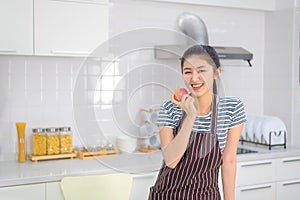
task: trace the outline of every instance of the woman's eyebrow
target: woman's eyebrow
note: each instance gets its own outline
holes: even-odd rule
[[[203,65],[199,66],[198,65],[197,69],[202,69],[207,67],[205,66],[201,66]]]
[[[183,67],[183,70],[192,70],[194,68],[190,67]]]
[[[197,69],[197,70],[201,69],[205,69],[207,67],[205,66],[204,66],[200,65],[202,66],[192,67],[184,67],[183,70],[188,70]]]

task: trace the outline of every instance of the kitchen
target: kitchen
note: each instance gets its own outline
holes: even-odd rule
[[[245,63],[241,66],[224,66],[222,76],[225,94],[239,97],[244,101],[247,115],[268,115],[277,116],[282,119],[287,127],[287,147],[286,152],[282,147],[270,150],[275,154],[253,154],[238,155],[238,169],[245,169],[245,164],[268,163],[261,168],[251,168],[246,174],[260,173],[255,178],[237,174],[237,199],[260,199],[250,195],[271,195],[264,199],[285,199],[289,197],[280,198],[280,190],[286,182],[298,189],[300,176],[297,167],[300,163],[294,162],[296,166],[289,166],[284,170],[291,173],[285,176],[279,169],[280,164],[292,164],[291,159],[299,160],[300,137],[298,133],[300,113],[299,60],[299,10],[300,2],[289,0],[245,1],[241,3],[233,1],[223,2],[219,0],[209,1],[200,1],[160,0],[155,1],[135,0],[96,0],[89,4],[82,0],[66,1],[29,0],[23,1],[4,1],[0,9],[4,16],[1,20],[2,27],[8,27],[9,32],[1,31],[0,49],[17,50],[17,52],[3,51],[0,56],[0,88],[1,92],[0,123],[0,157],[1,163],[0,194],[6,195],[9,187],[16,191],[18,186],[23,191],[29,186],[45,195],[42,191],[57,191],[59,180],[66,174],[85,174],[104,173],[112,170],[98,165],[93,161],[71,160],[45,161],[34,163],[28,160],[24,165],[17,163],[17,136],[15,122],[22,121],[27,122],[26,135],[29,142],[31,135],[31,129],[37,127],[57,127],[72,126],[73,146],[92,145],[95,140],[83,137],[83,131],[93,134],[100,129],[94,123],[87,127],[85,121],[90,113],[80,112],[80,107],[73,107],[73,103],[89,100],[81,97],[73,99],[77,88],[82,88],[77,78],[78,74],[83,74],[86,55],[97,47],[110,38],[117,38],[131,31],[148,28],[157,28],[166,31],[179,31],[176,22],[177,17],[184,12],[194,13],[203,19],[207,27],[210,44],[214,46],[235,46],[242,47],[253,53],[252,68]],[[108,70],[106,76],[108,82],[99,85],[100,96],[90,94],[98,109],[92,113],[100,125],[102,133],[115,143],[115,137],[121,130],[132,133],[138,130],[137,126],[128,126],[128,121],[121,119],[131,119],[135,123],[139,122],[137,115],[139,109],[162,103],[170,96],[170,91],[166,89],[161,90],[160,85],[146,85],[146,90],[129,87],[151,82],[165,83],[170,87],[177,87],[182,79],[168,80],[169,74],[157,70],[156,66],[173,66],[174,75],[180,70],[177,61],[159,61],[159,65],[153,65],[153,57],[149,50],[132,52],[120,57],[120,62],[112,62],[113,73]],[[144,173],[151,179],[151,174],[161,166],[161,159],[155,154],[146,154],[150,161],[148,166],[135,165],[135,169],[130,168],[131,164],[119,165],[131,159],[130,155],[126,154],[118,160],[106,159],[105,163],[126,171],[137,171],[137,177]],[[122,75],[129,76],[128,95],[132,94],[128,106],[129,111],[119,110],[117,105],[113,107],[114,114],[105,109],[112,105],[112,95],[115,81],[122,79]],[[170,37],[155,38],[157,45],[177,43],[177,35]],[[146,77],[137,69],[150,70]],[[95,68],[89,74],[97,76],[99,69]],[[122,102],[121,96],[127,96],[122,93],[115,98]],[[260,191],[252,190],[257,186],[264,186]],[[45,197],[45,199],[59,199],[59,197]],[[102,25],[96,27],[94,20]],[[150,98],[144,99],[146,91]],[[131,160],[135,163],[144,163],[141,161]],[[29,143],[26,150],[30,151],[31,147]],[[145,37],[145,42],[153,39]],[[282,192],[293,194],[290,190]],[[92,90],[96,84],[92,81]],[[145,154],[139,158],[145,160]],[[261,147],[262,151],[266,151],[265,147]],[[29,188],[27,194],[32,195]],[[239,198],[245,191],[247,194]],[[119,83],[120,90],[124,87]],[[152,36],[146,34],[138,36]],[[121,117],[117,121],[114,117]],[[292,188],[297,194],[300,192]]]

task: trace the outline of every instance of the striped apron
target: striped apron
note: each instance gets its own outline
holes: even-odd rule
[[[216,132],[217,111],[216,110],[216,98],[214,98],[212,112],[210,133],[192,132],[189,141],[187,148],[182,158],[174,169],[169,168],[164,163],[158,175],[158,177],[154,186],[150,188],[149,200],[170,200],[185,199],[190,200],[194,199],[199,200],[221,200],[218,184],[218,175],[219,169],[222,163],[222,157]],[[174,130],[174,136],[176,136],[179,128],[177,126]],[[178,126],[183,123],[182,122],[182,119]]]

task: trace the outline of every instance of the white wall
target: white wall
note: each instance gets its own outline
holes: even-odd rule
[[[243,47],[250,51],[254,54],[253,67],[224,67],[222,77],[225,87],[225,95],[239,96],[245,102],[247,113],[252,114],[263,114],[263,83],[264,39],[264,12],[234,9],[230,9],[214,7],[156,2],[148,1],[118,0],[113,0],[111,6],[110,11],[110,35],[115,35],[138,28],[149,27],[154,27],[166,29],[177,30],[176,19],[183,12],[190,12],[199,15],[204,21],[208,29],[209,43],[216,46],[238,46]],[[179,68],[179,66],[172,66],[175,68]]]
[[[265,95],[264,104],[264,114],[277,116],[283,120],[287,127],[287,140],[289,145],[298,146],[300,145],[298,132],[300,127],[299,121],[300,117],[299,102],[300,87],[299,82],[300,78],[299,73],[299,18],[294,7],[294,1],[292,0],[282,1],[276,0],[277,11],[275,12],[266,13],[265,18],[266,23],[265,30],[265,56],[264,91]]]
[[[197,14],[205,21],[208,29],[210,45],[219,46],[238,46],[246,48],[254,54],[253,67],[224,67],[222,77],[225,88],[225,95],[239,96],[245,103],[247,114],[263,114],[263,82],[264,40],[264,13],[260,11],[254,11],[191,5],[173,4],[156,2],[127,0],[113,0],[110,4],[110,36],[114,36],[137,28],[152,27],[174,30],[178,30],[176,23],[176,19],[179,14],[185,11]],[[73,119],[72,95],[77,73],[81,69],[82,59],[78,58],[43,57],[21,56],[0,56],[0,90],[1,94],[0,103],[0,160],[15,159],[16,145],[16,138],[15,121],[27,121],[27,135],[30,139],[31,128],[36,127],[64,126],[66,125],[75,127]],[[127,96],[131,97],[126,117],[132,118],[131,121],[138,122],[137,113],[141,107],[148,107],[155,104],[159,104],[169,97],[171,88],[182,85],[178,61],[162,61],[154,60],[152,51],[143,51],[126,55],[119,64],[121,78],[131,74],[126,78],[128,87]],[[111,111],[101,110],[99,122],[103,131],[107,134],[115,135],[120,132],[120,128],[111,117]],[[129,89],[131,87],[142,83],[146,79],[150,81],[161,81],[169,87],[162,90],[160,86],[148,86],[140,90]],[[135,70],[145,63],[152,69],[145,74]],[[79,133],[74,129],[74,145],[80,145]],[[137,131],[136,127],[130,126],[129,131]],[[157,66],[162,66],[163,70],[158,70]],[[170,68],[174,75],[170,78]],[[118,113],[120,117],[125,113]],[[97,112],[94,107],[93,112]]]

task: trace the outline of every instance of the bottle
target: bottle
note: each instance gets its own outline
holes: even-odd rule
[[[58,154],[60,153],[59,146],[59,135],[58,128],[50,127],[52,128],[48,128],[46,129],[47,139],[47,155],[53,155]]]
[[[16,125],[18,137],[18,162],[24,162],[26,161],[26,157],[25,142],[25,133],[26,123],[24,122],[17,122]]]
[[[64,154],[65,153],[72,153],[72,136],[71,127],[61,127],[60,129],[59,127],[60,143],[60,153]]]
[[[47,153],[47,141],[46,132],[44,128],[34,128],[33,130],[32,128],[33,136],[33,155],[35,156],[39,156],[46,155]]]

